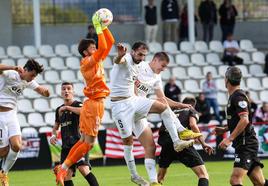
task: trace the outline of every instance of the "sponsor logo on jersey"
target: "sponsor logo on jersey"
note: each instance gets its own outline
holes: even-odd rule
[[[238,103],[239,107],[244,108],[248,107],[247,106],[247,102],[245,101],[239,101]]]

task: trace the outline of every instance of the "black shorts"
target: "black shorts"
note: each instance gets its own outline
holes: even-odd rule
[[[259,161],[261,160],[257,157],[258,149],[258,145],[254,146],[242,146],[238,148],[236,148],[235,154],[235,158],[234,167],[237,167],[242,168],[246,170],[248,170],[247,175],[250,175],[254,168],[258,166],[259,166],[262,168],[265,166]]]
[[[88,152],[82,159],[75,164],[74,164],[69,168],[72,169],[73,173],[73,177],[75,176],[76,168],[82,165],[86,165],[89,166],[90,170],[91,168],[91,166],[88,159]],[[61,150],[61,165],[64,162],[69,153],[69,151],[72,149],[65,149],[65,148]]]
[[[171,163],[175,160],[178,160],[185,165],[185,166],[190,168],[195,167],[201,165],[205,164],[204,163],[201,156],[199,154],[194,147],[190,147],[180,152],[176,152],[173,147],[173,145],[164,145],[166,146],[162,146],[162,149],[159,158],[159,167],[162,168],[168,168]]]

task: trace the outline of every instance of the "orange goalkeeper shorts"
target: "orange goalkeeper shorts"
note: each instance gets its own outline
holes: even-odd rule
[[[80,112],[80,131],[84,134],[90,136],[96,136],[98,135],[98,131],[100,126],[101,120],[104,114],[104,99],[100,98],[102,99],[95,99],[97,100],[89,99],[88,99],[84,102]]]

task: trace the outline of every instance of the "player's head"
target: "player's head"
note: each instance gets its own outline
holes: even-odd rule
[[[32,81],[38,74],[42,73],[44,69],[43,66],[44,65],[41,65],[36,61],[33,59],[29,59],[26,63],[23,68],[24,68],[24,70],[20,75],[22,79],[27,81],[28,82]]]
[[[242,78],[242,74],[241,70],[237,67],[233,66],[229,67],[228,67],[225,74],[225,82],[226,88],[229,83],[232,86],[239,86]]]
[[[193,107],[195,107],[196,103],[196,99],[193,97],[185,97],[182,102],[182,103],[187,104],[189,104]]]
[[[150,61],[150,66],[152,69],[154,73],[159,74],[166,69],[168,64],[169,64],[169,57],[166,52],[156,52],[154,56],[151,62]]]
[[[72,100],[74,96],[74,88],[72,83],[70,82],[63,82],[61,85],[61,96],[62,96],[64,100]]]
[[[96,42],[92,39],[82,39],[79,44],[78,46],[78,50],[80,54],[82,57],[91,56],[96,50]]]
[[[132,47],[131,55],[133,60],[135,64],[139,64],[140,62],[145,60],[145,56],[147,55],[149,49],[146,43],[145,43],[141,41],[138,41],[134,43]]]

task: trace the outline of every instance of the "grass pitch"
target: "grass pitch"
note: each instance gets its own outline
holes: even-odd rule
[[[34,170],[32,171],[12,171],[9,173],[10,185],[13,186],[51,186],[56,185],[54,176],[51,170]],[[130,177],[126,166],[105,166],[103,167],[93,167],[93,171],[99,182],[101,186],[136,186],[130,182]],[[198,182],[197,178],[191,170],[185,167],[181,164],[173,163],[169,170],[165,181],[164,186],[196,186]],[[208,172],[210,176],[210,186],[229,186],[229,179],[232,169],[233,161],[223,161],[219,162],[207,162],[206,165]],[[87,183],[78,171],[76,176],[73,180],[75,185],[80,186],[87,186]],[[138,172],[147,179],[146,171],[143,165],[138,165]],[[265,177],[268,178],[268,160],[262,160],[266,168],[263,169]],[[252,186],[248,178],[245,178],[243,186]]]

